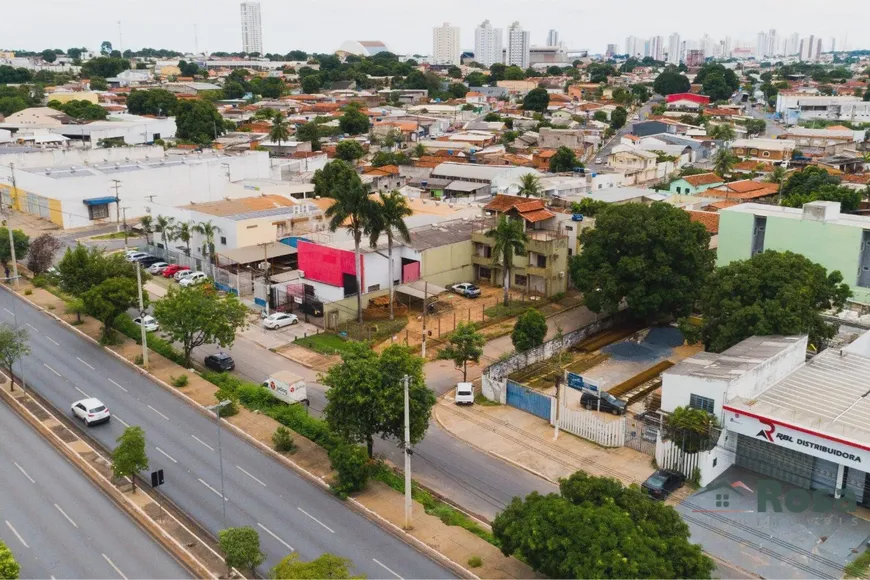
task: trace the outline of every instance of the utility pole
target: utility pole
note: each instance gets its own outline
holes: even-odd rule
[[[127,207],[121,208],[123,216],[123,220],[124,242],[124,247],[126,251],[128,244],[128,238],[129,234],[126,217],[126,211]]]
[[[5,220],[9,239],[14,284],[16,288],[19,286],[19,281],[16,256],[15,252],[13,231],[8,219]],[[11,178],[12,184],[12,195],[10,195],[10,208],[11,206],[13,197],[18,195],[14,170],[14,163],[10,163]],[[7,217],[11,217],[11,213],[4,209],[4,213]]]
[[[427,302],[428,286],[428,282],[424,282],[424,289],[423,312],[422,337],[421,355],[425,360],[426,354],[426,342],[427,334],[426,325],[428,305]]]
[[[123,56],[123,48],[122,31],[121,20],[117,21],[118,26],[119,40],[119,50],[122,54]]]
[[[556,409],[555,413],[554,430],[554,440],[558,439],[560,426],[559,422],[560,416],[560,396],[562,377],[562,370],[560,366],[559,372],[556,376],[555,381],[556,394],[555,395]]]
[[[116,179],[112,180],[113,185],[110,187],[113,187],[115,192],[115,199],[117,211],[116,223],[117,227],[117,231],[120,231],[121,211],[119,193],[119,189],[121,185],[120,180]]]
[[[409,375],[404,375],[404,433],[405,437],[404,456],[405,493],[404,504],[404,529],[409,530],[412,526],[412,507],[411,468],[410,429],[409,394],[409,383],[410,379]]]
[[[147,332],[145,326],[145,320],[146,312],[144,306],[143,293],[141,275],[141,265],[138,261],[136,265],[137,280],[138,296],[140,316],[140,323],[142,350],[143,368],[148,369],[149,366],[147,340]]]
[[[270,279],[270,265],[268,261],[268,248],[271,244],[271,242],[264,242],[256,244],[264,249],[264,262],[265,266],[264,273],[264,284],[266,296],[265,298],[266,306],[266,315],[269,316],[269,308],[271,296]]]

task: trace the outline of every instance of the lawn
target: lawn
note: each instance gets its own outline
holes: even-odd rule
[[[125,235],[123,231],[121,232],[115,232],[107,234],[99,235],[91,237],[90,239],[95,240],[107,240],[124,239]],[[130,239],[138,238],[140,236],[130,233],[128,233],[126,237]]]
[[[324,355],[340,354],[346,350],[349,341],[333,333],[319,333],[302,338],[297,338],[294,343]]]

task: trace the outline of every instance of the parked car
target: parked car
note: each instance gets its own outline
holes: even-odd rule
[[[170,265],[167,262],[159,261],[152,264],[148,269],[150,273],[155,275],[160,273]]]
[[[263,326],[268,329],[276,329],[296,324],[298,323],[298,317],[294,314],[282,313],[280,312],[271,314],[264,319],[263,320]]]
[[[125,253],[125,257],[126,261],[131,262],[135,262],[150,255],[144,252],[137,251],[130,253]]]
[[[627,404],[623,401],[606,392],[600,392],[600,408],[599,405],[599,396],[585,391],[581,393],[580,404],[588,410],[600,410],[602,412],[609,412],[615,415],[620,415],[625,413]]]
[[[670,470],[658,470],[645,480],[642,485],[642,489],[651,497],[657,499],[664,500],[674,491],[682,487],[686,479],[684,475],[678,472]]]
[[[480,296],[481,292],[480,288],[475,285],[471,283],[460,283],[454,285],[451,287],[452,291],[460,295],[470,298],[475,298]]]
[[[157,257],[152,256],[148,256],[137,260],[140,265],[144,268],[149,268],[154,264],[158,263],[162,261],[162,259]]]
[[[180,282],[180,286],[187,287],[205,282],[208,280],[208,276],[202,272],[193,272],[183,278]]]
[[[154,332],[159,330],[159,325],[156,319],[149,315],[145,315],[144,317],[138,317],[134,319],[134,323],[138,325],[144,325],[146,331],[150,332]]]
[[[177,273],[181,271],[189,271],[190,269],[189,267],[176,264],[173,264],[166,267],[161,273],[164,277],[169,278],[174,278]]]
[[[603,163],[603,159],[599,157],[598,157],[594,159],[594,163],[597,164],[601,164]]]
[[[178,271],[174,274],[174,278],[176,282],[180,282],[185,278],[191,275],[195,272],[187,268],[187,269]]]
[[[86,398],[73,403],[71,409],[72,414],[81,420],[89,427],[98,423],[110,421],[110,413],[108,409],[102,402],[95,398]]]
[[[235,367],[235,363],[231,356],[223,352],[219,352],[208,356],[204,358],[204,363],[207,368],[221,372],[224,371],[232,371]]]
[[[474,404],[474,395],[473,384],[469,382],[461,382],[457,384],[455,399],[455,404],[459,405],[464,404]]]

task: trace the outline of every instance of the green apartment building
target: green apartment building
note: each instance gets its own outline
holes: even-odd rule
[[[870,308],[870,216],[842,214],[838,202],[816,201],[804,205],[801,209],[751,203],[737,205],[720,211],[717,266],[724,266],[735,260],[743,260],[765,250],[788,251],[804,255],[809,259],[824,266],[828,271],[839,270],[853,291],[852,303]]]

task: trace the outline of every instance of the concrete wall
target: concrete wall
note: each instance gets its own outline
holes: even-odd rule
[[[723,380],[707,379],[682,375],[670,374],[665,371],[662,375],[663,382],[662,387],[661,410],[670,413],[679,407],[688,407],[690,402],[690,395],[693,394],[714,399],[714,416],[722,418],[722,408],[728,387],[728,382]]]
[[[473,280],[473,266],[471,262],[472,244],[470,239],[451,244],[422,251],[421,276],[422,278],[437,285],[446,287],[455,284]]]

